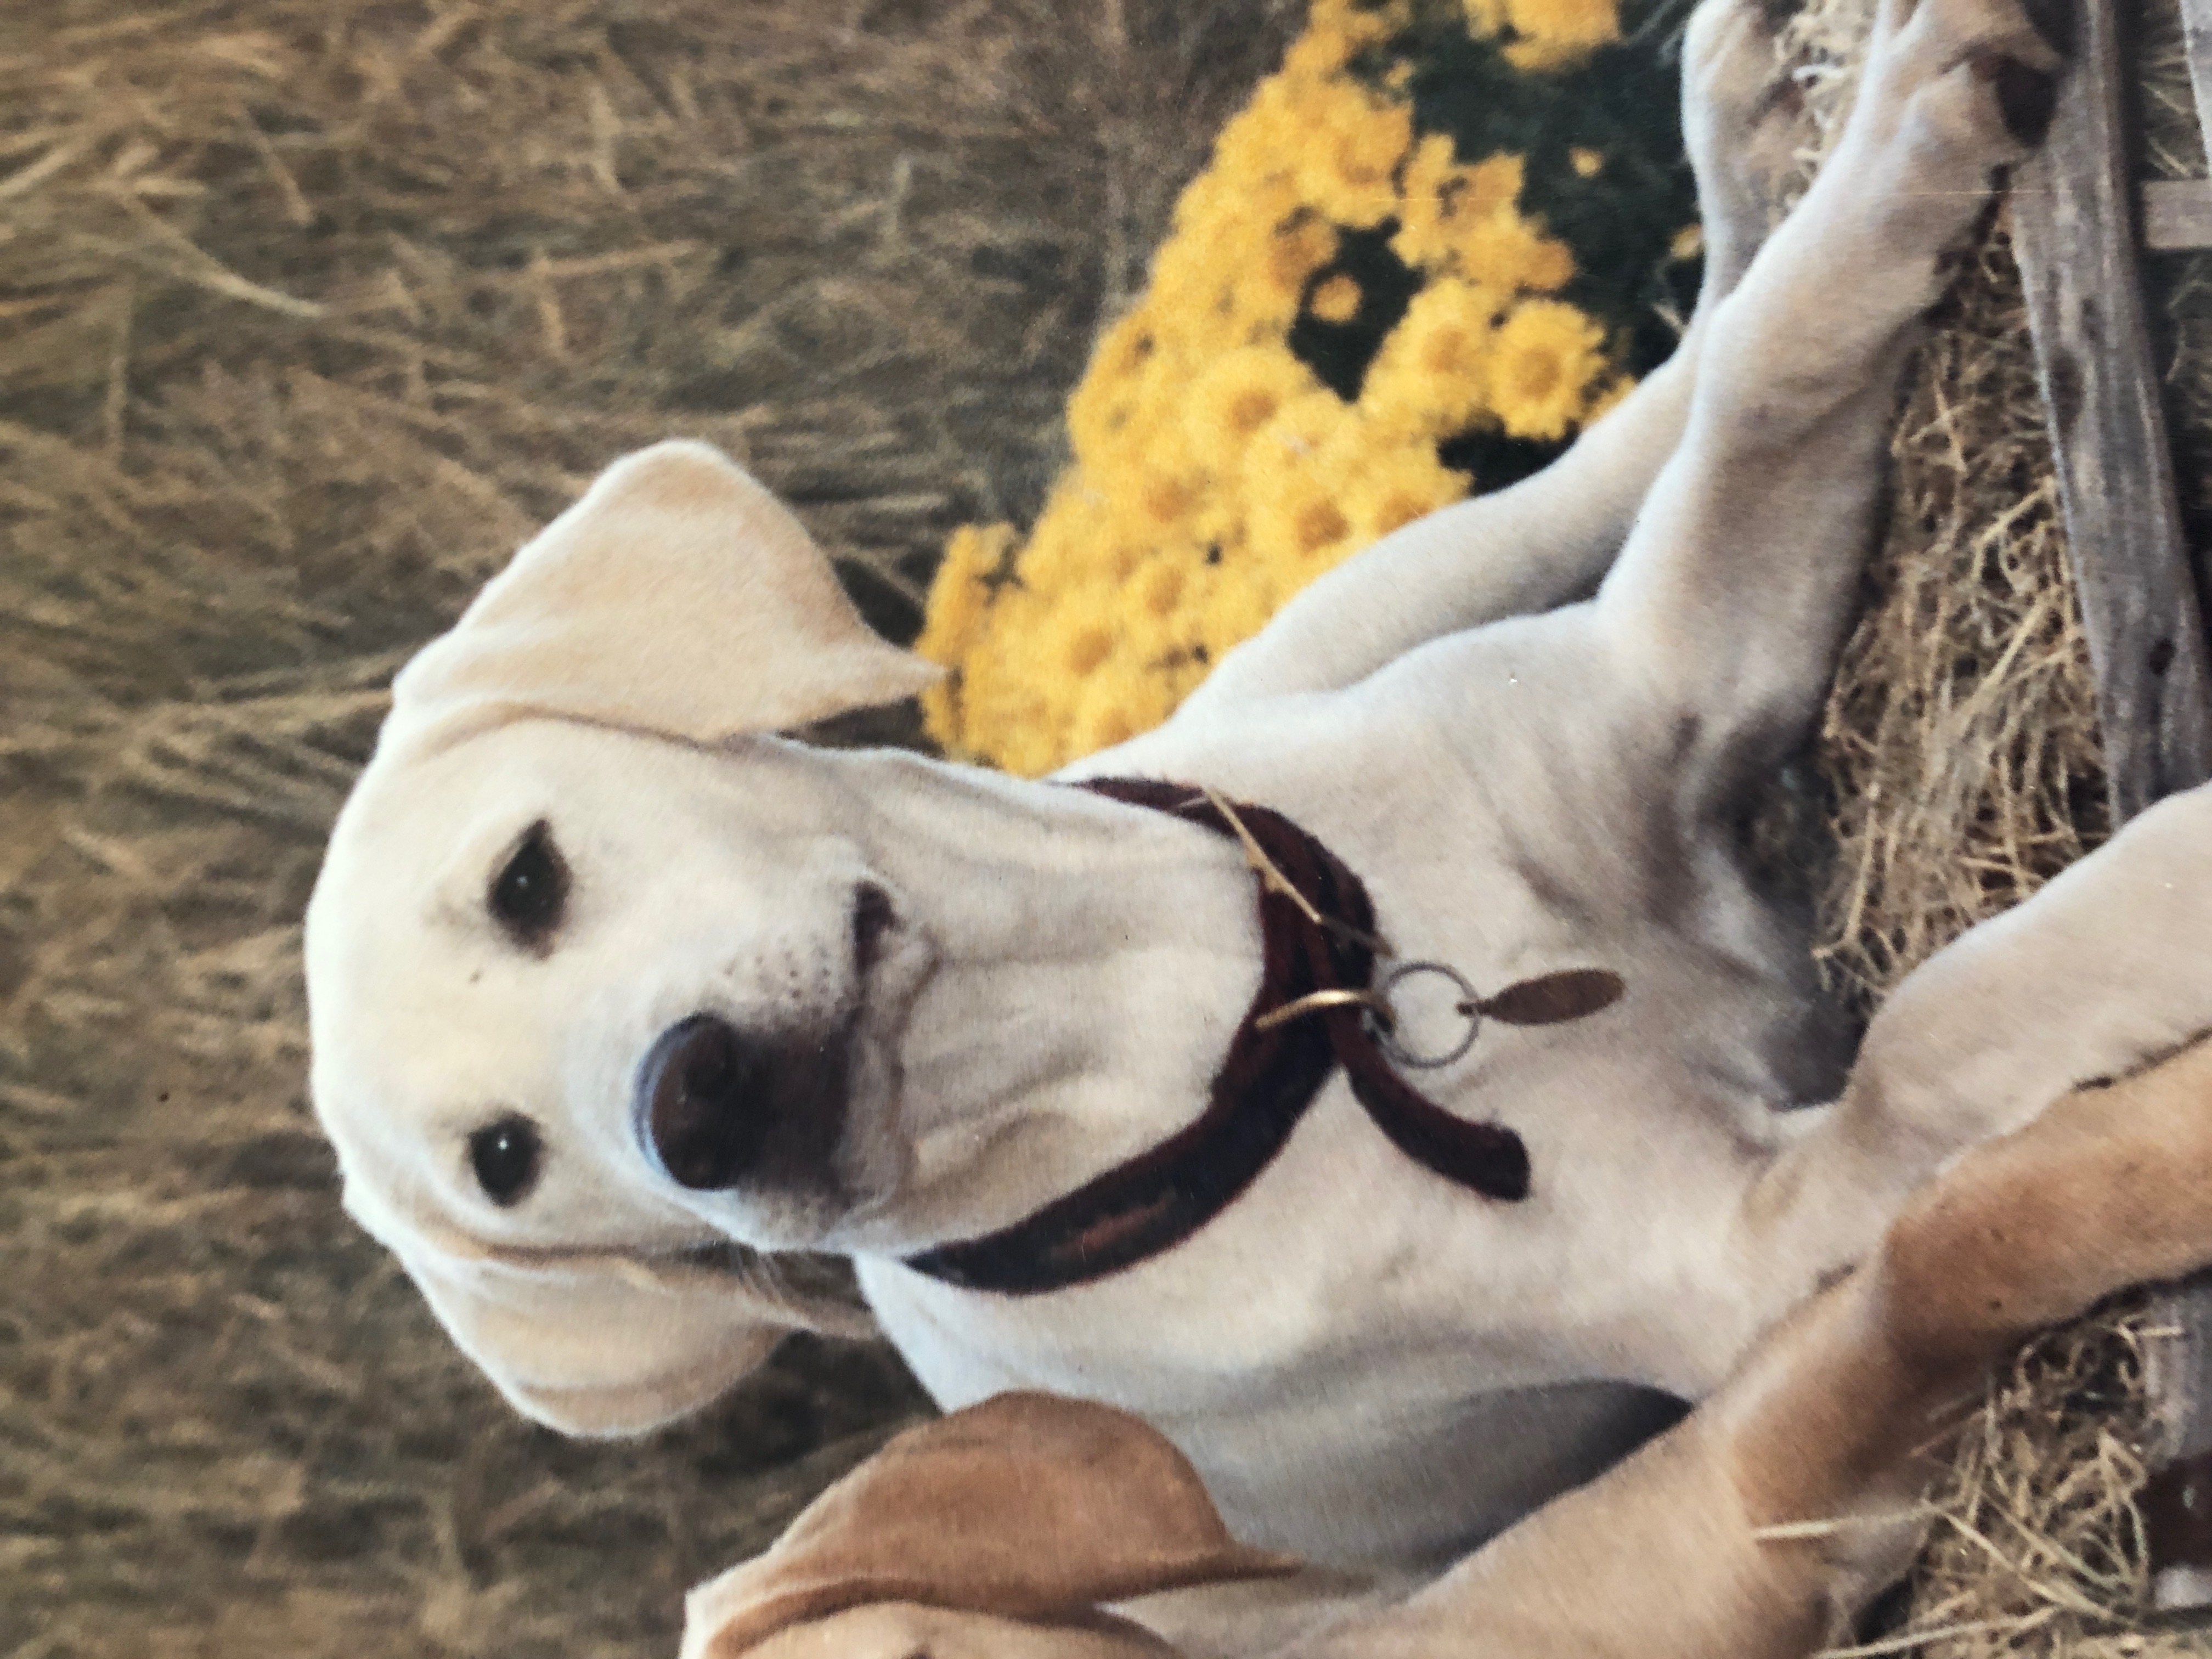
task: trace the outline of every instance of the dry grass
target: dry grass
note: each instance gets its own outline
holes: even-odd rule
[[[1838,855],[1824,902],[1822,957],[1832,977],[1869,1001],[1967,927],[2016,902],[2102,839],[2108,829],[2094,692],[2074,595],[2017,270],[2000,226],[1966,267],[1911,372],[1910,392],[1893,445],[1896,496],[1885,541],[1869,571],[1869,602],[1844,653],[1819,739],[1820,766],[1832,793]]]
[[[2144,1537],[2134,1497],[2145,1479],[2142,1448],[2149,1433],[2142,1389],[2143,1347],[2156,1339],[2136,1297],[2076,1327],[2049,1334],[2021,1355],[1969,1425],[1950,1470],[1929,1497],[1937,1516],[1915,1573],[1909,1617],[1886,1640],[1908,1643],[1936,1659],[1981,1659],[2008,1653],[2131,1655],[2187,1648],[2186,1638],[2170,1636],[2154,1645],[2128,1628],[2142,1617],[2148,1590]]]
[[[1912,365],[1893,443],[1893,499],[1888,524],[1868,574],[1863,613],[1845,647],[1816,744],[1834,853],[1821,898],[1820,957],[1837,986],[1866,1010],[1916,965],[1976,922],[2010,908],[2108,833],[2093,685],[2075,599],[2020,276],[2002,216],[1965,263]],[[1849,101],[1872,7],[1869,0],[1815,0],[1793,22],[1784,46],[1808,88],[1808,161],[1824,152]]]
[[[1281,39],[1284,7],[1113,0],[1076,12],[1035,0],[55,0],[0,15],[0,1653],[59,1656],[665,1654],[683,1585],[763,1544],[799,1503],[921,1403],[886,1352],[799,1344],[707,1420],[641,1446],[568,1446],[519,1425],[437,1331],[391,1263],[339,1214],[330,1161],[306,1114],[296,922],[325,829],[374,729],[389,670],[601,463],[641,441],[688,431],[745,453],[841,560],[879,624],[904,631],[944,531],[1030,509],[1057,462],[1057,410],[1101,314],[1130,284],[1201,143]]]

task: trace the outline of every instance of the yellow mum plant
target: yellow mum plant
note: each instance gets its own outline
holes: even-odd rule
[[[1534,471],[1666,349],[1664,279],[1682,258],[1692,198],[1674,125],[1672,75],[1654,51],[1625,45],[1618,0],[1314,0],[1306,29],[1218,139],[1209,167],[1184,191],[1141,300],[1103,332],[1066,411],[1073,459],[1024,539],[1011,526],[966,526],[953,534],[930,593],[919,651],[952,671],[924,702],[930,732],[948,752],[1032,775],[1152,727],[1302,585],[1376,539],[1451,501]]]

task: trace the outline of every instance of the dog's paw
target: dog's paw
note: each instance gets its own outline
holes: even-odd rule
[[[1893,204],[1887,228],[1920,251],[1938,252],[1960,237],[2007,168],[2041,143],[2050,125],[2065,63],[2060,44],[2046,33],[2021,0],[1882,0],[1856,101],[1830,171],[1843,172]]]
[[[1802,168],[1801,149],[1809,134],[1804,97],[1778,51],[1778,33],[1787,11],[1774,0],[1701,0],[1686,28],[1684,46],[1684,139],[1697,179],[1700,215],[1707,243],[1708,289],[1717,299],[1731,287],[1783,213],[1788,186]]]

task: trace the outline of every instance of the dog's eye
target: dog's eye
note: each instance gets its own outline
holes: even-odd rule
[[[562,917],[568,886],[568,871],[554,844],[549,825],[542,820],[532,825],[492,882],[488,900],[490,913],[504,929],[524,943],[535,945],[543,943],[558,926]]]
[[[527,1118],[511,1115],[473,1133],[468,1140],[471,1168],[487,1197],[501,1207],[511,1206],[525,1197],[535,1184],[542,1161],[543,1146],[537,1127]]]

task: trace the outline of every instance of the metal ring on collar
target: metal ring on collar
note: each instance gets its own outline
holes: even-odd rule
[[[1385,1056],[1398,1065],[1415,1069],[1434,1069],[1447,1066],[1464,1056],[1472,1047],[1482,1024],[1476,1007],[1480,999],[1474,987],[1458,970],[1443,963],[1425,960],[1400,963],[1373,989],[1383,1000],[1404,980],[1422,974],[1439,975],[1449,980],[1460,994],[1456,1009],[1468,1021],[1468,1030],[1455,1047],[1437,1054],[1423,1055],[1402,1045],[1389,1030],[1370,1017],[1366,1023],[1368,1034]],[[1401,1025],[1403,1022],[1394,1019],[1391,1025]]]

